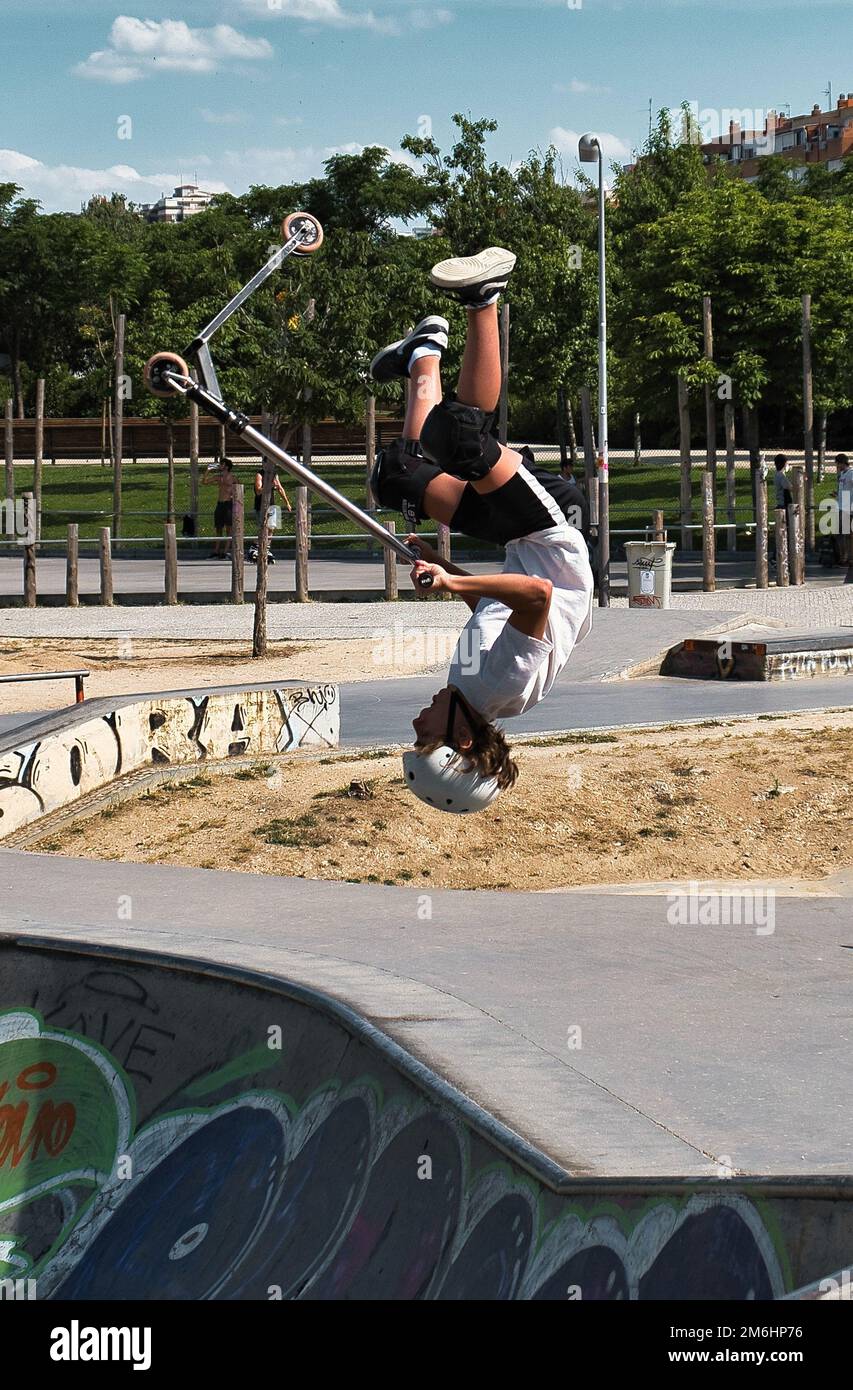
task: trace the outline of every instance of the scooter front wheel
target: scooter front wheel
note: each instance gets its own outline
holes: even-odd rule
[[[186,361],[175,353],[161,352],[153,356],[148,362],[144,370],[144,382],[149,391],[156,396],[166,398],[179,394],[178,389],[165,378],[164,373],[173,372],[184,377],[191,376]]]
[[[321,224],[313,215],[302,212],[294,212],[285,217],[282,224],[282,237],[285,242],[298,233],[302,233],[304,238],[300,245],[295,248],[295,253],[301,255],[309,255],[320,249],[324,240],[324,233]]]

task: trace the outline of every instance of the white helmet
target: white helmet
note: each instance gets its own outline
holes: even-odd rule
[[[443,745],[432,752],[421,754],[413,750],[403,754],[404,778],[409,789],[422,801],[442,811],[454,814],[465,814],[484,810],[496,799],[500,790],[496,778],[483,776],[476,768],[466,769],[464,756],[448,745]]]

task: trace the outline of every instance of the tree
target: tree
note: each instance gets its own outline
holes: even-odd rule
[[[425,178],[432,191],[432,213],[442,238],[429,243],[431,260],[450,254],[473,254],[489,244],[505,245],[520,254],[508,295],[512,310],[510,404],[514,426],[522,432],[553,428],[557,388],[567,382],[579,386],[591,378],[595,353],[597,290],[596,225],[580,193],[563,180],[556,150],[532,152],[512,170],[487,160],[486,142],[497,123],[456,115],[453,120],[461,135],[444,157],[433,139],[406,137],[402,147],[425,162]],[[457,368],[464,336],[464,310],[448,306],[455,347],[445,360],[448,380]]]

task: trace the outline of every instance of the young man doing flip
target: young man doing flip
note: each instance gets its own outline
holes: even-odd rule
[[[497,302],[515,266],[513,253],[493,247],[478,256],[446,260],[433,268],[430,282],[468,307],[468,335],[457,391],[442,398],[440,364],[448,339],[448,322],[439,316],[427,318],[405,338],[378,353],[371,367],[377,381],[407,375],[411,383],[404,437],[380,454],[372,478],[372,491],[382,506],[399,510],[412,527],[429,518],[470,536],[506,546],[506,560],[502,573],[473,576],[445,561],[415,533],[406,538],[422,557],[412,574],[431,573],[434,592],[449,592],[462,598],[473,612],[452,659],[447,684],[414,721],[415,749],[404,756],[404,776],[414,794],[433,807],[456,814],[482,810],[517,780],[517,769],[496,719],[520,715],[546,697],[575,646],[591,630],[593,579],[583,533],[584,499],[576,485],[536,465],[529,451],[522,453],[501,446],[491,431],[502,384]]]

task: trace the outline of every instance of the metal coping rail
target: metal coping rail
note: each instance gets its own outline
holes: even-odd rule
[[[71,671],[36,673],[29,673],[18,675],[0,675],[0,684],[24,683],[44,681],[52,681],[69,679],[75,682],[76,703],[83,703],[85,698],[84,681],[91,676],[89,670],[75,670]]]

